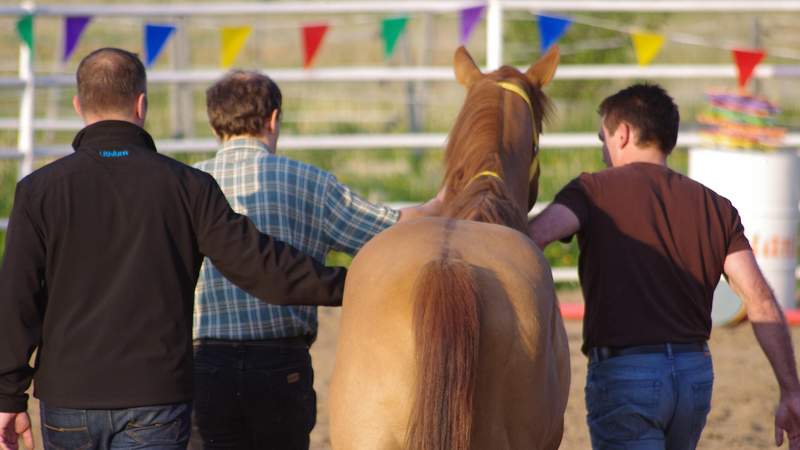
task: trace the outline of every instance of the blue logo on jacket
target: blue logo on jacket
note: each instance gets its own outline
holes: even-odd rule
[[[118,150],[100,150],[99,155],[104,158],[116,158],[129,156],[129,152],[125,150],[120,151]]]

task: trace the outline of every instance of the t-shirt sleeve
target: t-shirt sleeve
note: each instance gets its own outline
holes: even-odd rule
[[[731,205],[731,222],[728,243],[727,254],[731,254],[743,250],[751,250],[751,247],[747,238],[744,233],[744,229],[737,209]]]
[[[590,200],[587,191],[587,179],[588,174],[583,174],[571,181],[557,193],[553,202],[564,206],[571,210],[577,216],[582,228],[588,221]]]
[[[566,207],[575,214],[579,221],[581,229],[584,229],[589,220],[589,214],[590,198],[587,192],[587,183],[589,174],[583,174],[571,181],[555,195],[553,203],[559,204]],[[566,236],[561,242],[569,242],[573,236]]]
[[[575,214],[578,219],[581,229],[584,229],[589,219],[589,213],[590,197],[587,191],[587,184],[590,180],[590,174],[584,173],[572,180],[557,193],[552,203],[563,205]],[[561,238],[561,242],[567,243],[571,241],[572,235]]]

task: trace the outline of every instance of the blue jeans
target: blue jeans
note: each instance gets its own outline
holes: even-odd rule
[[[707,352],[693,352],[669,355],[665,353],[619,356],[600,361],[590,359],[585,390],[588,423],[593,449],[678,450],[695,449],[706,422],[706,418],[710,410],[713,381],[713,369],[711,355]]]
[[[172,450],[186,449],[191,428],[191,404],[187,403],[108,410],[88,410],[50,407],[41,401],[40,406],[42,433],[45,450],[90,450],[139,449]]]

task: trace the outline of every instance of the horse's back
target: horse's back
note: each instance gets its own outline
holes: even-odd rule
[[[423,267],[431,261],[453,259],[469,263],[479,295],[479,348],[477,380],[474,403],[473,448],[548,448],[556,433],[559,439],[569,380],[569,365],[566,337],[556,303],[549,268],[535,245],[521,233],[502,226],[466,221],[431,218],[395,225],[370,241],[354,259],[348,274],[334,377],[331,389],[332,441],[339,448],[402,448],[415,390],[416,362],[413,323],[415,285]]]

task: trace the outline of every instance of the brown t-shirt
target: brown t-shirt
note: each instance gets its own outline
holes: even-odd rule
[[[713,292],[721,276],[725,257],[731,253],[750,248],[737,211],[728,200],[702,185],[664,166],[646,163],[634,163],[590,174],[584,173],[560,190],[554,201],[569,208],[579,219],[578,241],[580,250],[579,273],[586,305],[583,352],[594,346],[623,346],[704,341],[710,336]]]

